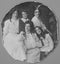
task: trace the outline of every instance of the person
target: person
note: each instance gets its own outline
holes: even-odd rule
[[[25,52],[23,46],[24,48],[24,42],[23,44],[24,37],[23,36],[24,32],[22,32],[19,34],[18,35],[19,29],[19,19],[17,18],[18,12],[17,10],[13,12],[11,18],[11,19],[6,20],[4,26],[3,31],[3,35],[4,47],[11,57],[16,60],[24,61],[26,58]]]
[[[22,18],[19,19],[19,34],[21,31],[25,31],[25,22],[29,21],[27,12],[26,11],[22,11]]]
[[[25,37],[26,35],[25,44],[26,50],[27,60],[26,61],[30,63],[33,63],[40,62],[40,51],[41,43],[40,42],[36,42],[32,32],[31,33],[31,29],[30,26],[31,28],[31,23],[30,22],[26,22],[25,25]]]
[[[42,22],[39,16],[40,14],[39,10],[37,8],[34,12],[34,16],[31,21],[33,22],[34,26],[34,27],[38,26],[42,28],[44,30],[46,30],[46,28],[44,24]]]
[[[51,51],[53,50],[54,46],[53,40],[52,39],[48,32],[45,30],[44,32],[41,28],[37,27],[36,30],[36,31],[38,35],[38,37],[40,37],[41,41],[42,41],[43,45],[40,49],[41,52],[45,52],[47,54]],[[40,35],[39,34],[39,32],[42,32],[42,34]]]
[[[42,39],[41,41],[42,34],[43,36],[43,31],[41,27],[37,26],[36,25],[35,30],[36,34],[38,38],[41,42],[42,46],[44,45]]]

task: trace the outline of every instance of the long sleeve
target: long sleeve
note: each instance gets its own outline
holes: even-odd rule
[[[36,43],[37,48],[38,47],[42,47],[42,43],[40,39],[38,38],[36,34],[33,34],[33,37]]]
[[[45,30],[46,28],[46,26],[41,22],[40,22],[42,29]]]
[[[8,20],[6,21],[5,22],[3,30],[3,36],[4,38],[7,34],[9,30],[9,22],[11,21]]]
[[[53,42],[53,41],[49,34],[46,34],[46,36],[44,40],[43,38],[44,45],[41,49],[41,51],[50,52],[52,50],[53,50],[54,45]]]
[[[48,35],[47,39],[49,44],[48,45],[51,50],[54,48],[54,44],[52,39],[49,34]]]

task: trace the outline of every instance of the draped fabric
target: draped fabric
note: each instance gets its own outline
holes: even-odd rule
[[[25,39],[23,39],[21,34],[17,34],[18,32],[18,25],[19,27],[18,21],[14,22],[16,21],[12,22],[10,22],[10,20],[5,22],[4,31],[3,38],[4,42],[4,46],[6,50],[9,54],[10,56],[16,60],[24,61],[26,58],[25,52],[24,49],[24,44],[23,40]],[[12,19],[12,21],[13,21],[13,20]],[[16,22],[17,22],[17,23],[16,24]],[[22,40],[21,41],[21,39],[22,39]]]
[[[49,52],[53,50],[54,46],[53,40],[52,39],[49,34],[46,34],[45,37],[45,39],[42,39],[44,44],[44,45],[41,49],[42,52]]]
[[[26,47],[27,51],[27,62],[32,63],[40,62],[40,48],[39,47],[43,46],[41,45],[41,41],[36,42],[35,38],[35,34],[32,35],[30,32],[29,34],[27,34],[25,42]],[[36,36],[36,38],[37,38],[37,37]]]

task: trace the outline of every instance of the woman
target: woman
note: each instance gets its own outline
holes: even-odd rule
[[[45,25],[42,23],[42,21],[39,16],[40,14],[39,10],[37,8],[34,12],[34,16],[31,21],[33,22],[34,26],[34,27],[38,26],[42,28],[43,30],[47,30],[46,29]]]
[[[21,31],[25,31],[25,22],[29,21],[27,12],[26,11],[22,11],[22,18],[19,19],[19,34]]]
[[[32,32],[31,31],[31,27],[30,29],[31,25],[31,22],[26,22],[25,25],[25,32],[26,36],[25,43],[26,48],[27,60],[26,61],[30,63],[33,63],[40,62],[40,48],[39,47],[40,43],[37,44],[37,43],[34,37]],[[41,46],[40,45],[40,47],[41,47]]]
[[[40,48],[41,52],[49,53],[47,52],[50,52],[52,49],[53,51],[54,46],[53,41],[51,37],[47,31],[45,29],[44,33],[43,31],[40,27],[36,27],[35,29],[39,38],[41,39],[43,45],[41,49]],[[42,32],[41,36],[40,34],[39,36],[39,32]]]
[[[19,19],[17,18],[18,12],[16,11],[14,11],[12,15],[11,19],[6,20],[5,23],[3,30],[3,34],[4,46],[7,51],[15,60],[19,60],[22,61],[26,59],[25,52],[23,46],[24,37],[23,36],[24,33],[22,31],[20,34],[16,34],[19,32]]]

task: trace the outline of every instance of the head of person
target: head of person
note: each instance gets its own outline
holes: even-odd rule
[[[44,31],[40,28],[42,27],[36,26],[35,29],[36,33],[39,35]]]
[[[35,31],[38,37],[40,38],[41,37],[45,38],[45,33],[42,29],[41,27],[37,26],[35,27]]]
[[[27,30],[31,32],[32,33],[34,33],[35,32],[33,23],[34,22],[29,21],[25,22],[25,32]]]
[[[39,13],[40,14],[38,9],[37,8],[34,12],[34,15],[37,17],[39,17]]]
[[[45,30],[43,31],[41,27],[37,26],[36,25],[35,30],[37,34],[38,35],[43,36],[41,37],[45,38],[45,35],[48,34],[49,34],[49,32]]]
[[[27,12],[26,11],[22,11],[22,18],[27,19]]]
[[[18,11],[16,10],[11,14],[11,18],[18,19]]]
[[[30,32],[30,28],[31,30],[30,26],[30,22],[28,21],[26,22],[25,23],[25,32]]]

